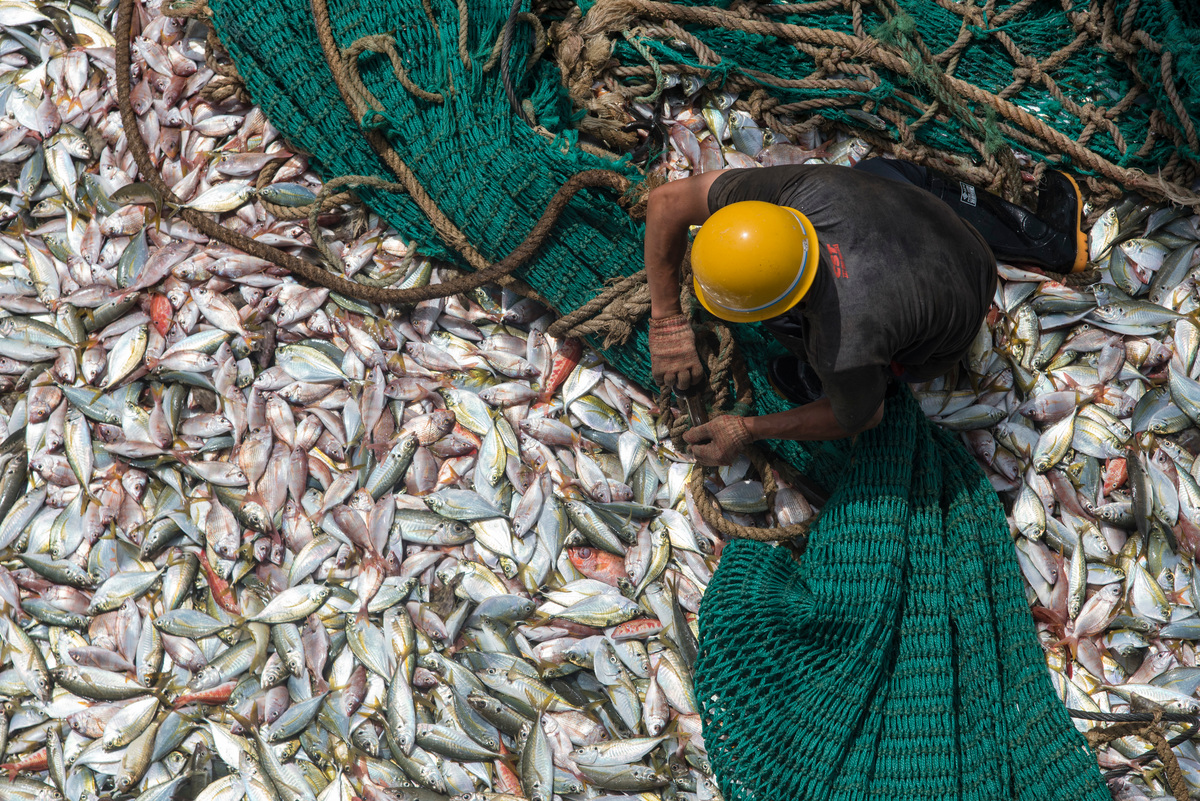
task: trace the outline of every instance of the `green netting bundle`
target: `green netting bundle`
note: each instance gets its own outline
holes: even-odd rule
[[[703,707],[705,742],[726,801],[750,799],[887,799],[996,799],[1106,801],[1111,797],[1091,755],[1053,692],[1022,589],[1004,514],[986,477],[953,436],[930,424],[908,392],[889,400],[883,424],[861,436],[846,459],[835,490],[798,563],[787,548],[740,540],[727,545],[700,609],[700,655],[696,665],[696,695]]]

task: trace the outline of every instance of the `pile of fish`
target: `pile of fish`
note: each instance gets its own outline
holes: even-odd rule
[[[717,798],[691,684],[698,607],[723,545],[696,513],[685,486],[694,464],[667,441],[653,399],[576,342],[546,335],[554,316],[535,302],[492,287],[406,309],[376,307],[298,283],[265,262],[207,241],[139,180],[114,106],[112,21],[101,7],[0,0],[0,561],[0,799],[320,799]],[[1016,548],[1056,683],[1069,707],[1122,711],[1136,695],[1172,709],[1198,710],[1192,553],[1200,546],[1196,419],[1200,411],[1194,217],[1129,201],[1105,212],[1092,233],[1092,259],[1105,273],[1101,285],[1073,288],[1004,264],[995,307],[963,373],[916,388],[927,413],[963,436],[1009,503]],[[289,153],[260,109],[200,98],[213,73],[204,62],[204,30],[138,4],[141,32],[133,43],[134,105],[160,172],[182,202],[261,242],[313,258],[306,227],[271,215],[262,204],[304,205],[321,186],[302,155]],[[669,151],[657,168],[673,179],[713,169],[823,160],[852,165],[868,153],[856,138],[786,140],[684,77],[664,95]],[[443,276],[375,217],[348,207],[321,216],[345,271],[417,287]],[[761,524],[802,522],[814,513],[798,492],[782,489],[771,510],[743,461],[713,477],[719,500],[734,519]],[[1128,769],[1127,798],[1163,791],[1143,741],[1128,737],[1101,753],[1107,767]],[[1200,754],[1185,743],[1180,764],[1200,789]]]
[[[554,316],[532,301],[492,287],[406,309],[380,308],[300,284],[259,260],[209,241],[176,217],[138,176],[114,108],[112,35],[83,3],[61,7],[2,0],[0,162],[9,168],[0,195],[0,381],[7,400],[0,426],[0,737],[0,798],[238,799],[573,798],[660,792],[707,800],[719,795],[707,761],[691,677],[699,603],[722,548],[684,492],[693,463],[671,449],[652,399],[576,342],[544,334]],[[305,227],[270,215],[260,203],[304,204],[320,186],[303,157],[287,151],[259,109],[205,102],[204,32],[144,8],[134,51],[134,102],[160,170],[179,200],[260,241],[313,257]],[[401,287],[437,282],[442,273],[371,215],[343,209],[321,217],[350,274],[398,278]],[[742,462],[714,479],[723,503],[743,520],[796,522],[813,514],[798,493],[782,490],[771,514]],[[253,181],[267,165],[278,168],[269,187],[255,191]]]
[[[1052,678],[1068,707],[1089,712],[1127,711],[1131,705],[1157,704],[1173,712],[1200,713],[1195,641],[1200,639],[1200,581],[1193,564],[1200,547],[1200,430],[1200,359],[1200,318],[1196,290],[1200,216],[1127,198],[1104,212],[1091,229],[1089,257],[1102,276],[1100,283],[1077,287],[1003,264],[994,306],[969,355],[967,376],[932,382],[918,393],[925,412],[962,436],[1011,508],[1010,522],[1017,556],[1048,655]],[[1103,767],[1137,772],[1146,765],[1147,740],[1124,738],[1100,754]],[[1180,763],[1190,786],[1200,789],[1200,755],[1190,740],[1180,746]],[[1162,789],[1162,779],[1153,771],[1142,771],[1151,786]],[[1143,797],[1124,786],[1128,798]]]

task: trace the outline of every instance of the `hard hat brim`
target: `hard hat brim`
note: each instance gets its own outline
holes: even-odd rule
[[[786,313],[804,298],[815,279],[819,258],[817,237],[810,222],[804,226],[807,243],[807,259],[801,275],[795,286],[784,297],[765,308],[746,312],[732,310],[722,306],[709,297],[697,280],[693,276],[693,288],[698,300],[708,312],[721,319],[732,322],[747,323],[760,322]],[[802,220],[806,220],[801,213],[796,212]],[[797,211],[784,206],[793,212]]]

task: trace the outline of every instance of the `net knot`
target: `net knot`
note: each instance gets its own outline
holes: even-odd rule
[[[371,131],[381,131],[386,133],[395,129],[394,121],[383,112],[376,110],[369,110],[364,115],[360,121],[360,125],[363,129]]]
[[[883,101],[895,95],[896,88],[891,82],[883,78],[880,78],[877,85],[872,88],[866,95],[870,99],[876,101]]]

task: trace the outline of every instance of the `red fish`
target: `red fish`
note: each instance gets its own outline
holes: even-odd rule
[[[539,397],[540,402],[547,402],[564,382],[578,364],[582,354],[582,342],[576,338],[566,338],[561,342],[556,350],[552,363],[550,374],[541,390]]]
[[[195,703],[217,706],[227,703],[237,685],[237,681],[230,681],[202,691],[185,693],[176,698],[172,705],[176,708]]]
[[[497,759],[493,763],[496,770],[496,788],[498,792],[519,796],[524,795],[520,780],[518,776],[504,756],[509,753],[508,749],[500,742],[500,752],[503,758]]]
[[[1107,462],[1104,474],[1103,489],[1104,494],[1107,495],[1117,488],[1125,484],[1127,479],[1127,464],[1125,458],[1110,458]]]
[[[14,780],[19,772],[24,771],[40,772],[48,770],[48,758],[47,749],[43,747],[14,763],[7,763],[0,765],[0,770],[8,771],[10,781]]]
[[[625,562],[623,558],[595,548],[586,547],[567,548],[568,559],[586,577],[616,586],[619,579],[628,577],[625,567]]]
[[[165,294],[155,293],[150,295],[149,314],[152,323],[159,334],[165,337],[171,324],[174,308]]]
[[[658,634],[664,629],[663,624],[659,620],[652,618],[637,618],[625,622],[618,625],[611,630],[611,637],[615,640],[642,639]]]
[[[200,558],[199,562],[205,573],[210,591],[218,604],[230,614],[240,615],[240,609],[233,590],[229,583],[219,576],[206,558]]]

